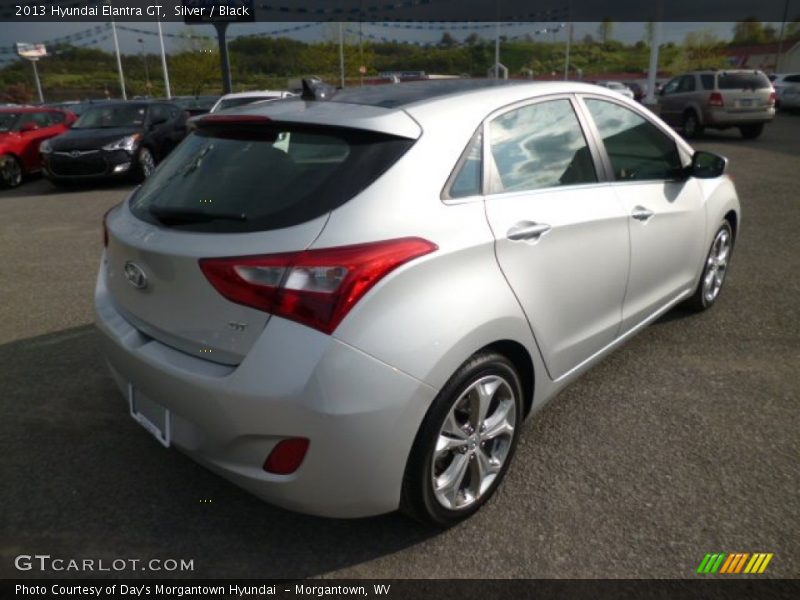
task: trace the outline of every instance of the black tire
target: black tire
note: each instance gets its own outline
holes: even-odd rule
[[[156,164],[155,157],[152,151],[147,146],[142,146],[138,151],[136,157],[136,173],[139,180],[141,181],[145,180],[151,176]]]
[[[700,123],[696,113],[694,110],[689,110],[684,113],[682,123],[682,129],[684,138],[689,139],[694,139],[702,135],[704,128]]]
[[[22,183],[23,175],[22,165],[16,157],[10,154],[0,155],[0,182],[3,187],[10,188],[18,187]]]
[[[759,137],[762,133],[764,129],[764,123],[761,123],[753,125],[740,126],[739,129],[743,138],[748,139],[755,139]]]
[[[442,389],[432,404],[418,432],[405,469],[400,509],[409,516],[421,522],[443,528],[452,526],[474,514],[490,498],[501,482],[513,458],[523,418],[522,387],[519,376],[511,362],[502,355],[492,352],[482,352],[473,356],[459,368]],[[461,451],[451,450],[450,458],[454,462],[460,453],[467,460],[462,481],[469,487],[476,484],[472,480],[481,456],[485,457],[499,451],[504,454],[499,468],[491,482],[463,507],[448,508],[437,499],[433,481],[434,469],[434,451],[446,420],[456,405],[461,406],[466,393],[484,378],[503,381],[492,395],[486,414],[490,416],[504,412],[500,409],[501,403],[509,413],[513,401],[514,418],[513,433],[482,442],[478,433],[472,432],[472,438],[477,437],[478,448],[473,444],[470,450]],[[470,420],[462,426],[469,428]]]
[[[727,277],[727,273],[729,269],[730,260],[735,241],[732,229],[730,223],[726,220],[724,220],[715,234],[705,260],[702,273],[696,289],[692,296],[686,302],[686,306],[696,312],[701,312],[712,307],[719,297],[722,288]],[[717,242],[721,234],[727,234],[729,240],[728,245],[727,256],[722,279],[715,293],[711,297],[707,292],[706,279],[713,268],[711,260],[714,255]]]

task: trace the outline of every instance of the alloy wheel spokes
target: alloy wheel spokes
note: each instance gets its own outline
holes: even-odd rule
[[[445,508],[452,509],[464,508],[479,499],[491,485],[507,460],[516,424],[516,402],[511,386],[503,377],[492,375],[477,380],[465,390],[451,408],[438,435],[432,461],[432,473],[434,493],[437,499]]]

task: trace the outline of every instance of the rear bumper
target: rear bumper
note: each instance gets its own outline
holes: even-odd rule
[[[96,325],[103,334],[103,351],[117,385],[127,394],[128,384],[171,411],[172,444],[212,470],[271,503],[300,512],[333,517],[361,517],[389,512],[398,508],[405,463],[417,430],[437,390],[333,338],[286,320],[273,317],[244,361],[236,367],[225,366],[180,352],[140,333],[118,313],[107,290],[102,265],[95,293]],[[307,455],[296,473],[284,476],[266,473],[261,466],[276,443],[285,437],[306,437],[311,441]]]
[[[709,127],[723,127],[743,125],[748,125],[771,122],[775,116],[775,108],[746,111],[730,111],[723,109],[707,111],[704,117],[705,125]]]

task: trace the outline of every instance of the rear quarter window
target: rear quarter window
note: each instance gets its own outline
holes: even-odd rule
[[[718,74],[717,85],[720,90],[762,89],[770,88],[771,84],[768,78],[764,74],[759,72],[749,73],[727,73],[723,72]]]
[[[316,218],[345,203],[372,183],[397,161],[413,145],[413,140],[378,133],[334,127],[291,126],[275,123],[265,127],[229,127],[225,129],[200,129],[189,135],[132,197],[130,206],[133,213],[143,220],[166,227],[205,232],[237,232],[260,231],[289,227]]]

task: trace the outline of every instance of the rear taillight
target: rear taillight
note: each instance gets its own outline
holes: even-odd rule
[[[709,97],[708,102],[709,106],[722,107],[724,106],[723,98],[720,92],[712,92]]]
[[[305,438],[289,438],[281,441],[274,447],[265,461],[263,468],[266,472],[282,475],[287,475],[295,472],[301,464],[305,456],[309,446],[309,440]]]
[[[776,101],[776,94],[773,90],[770,94],[768,101],[768,105],[770,106],[774,106]]]
[[[200,268],[218,292],[231,301],[305,324],[326,333],[332,333],[352,308],[377,282],[400,265],[436,250],[437,245],[419,238],[402,238],[372,243],[272,255],[199,259]]]

